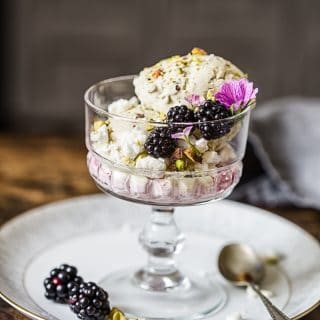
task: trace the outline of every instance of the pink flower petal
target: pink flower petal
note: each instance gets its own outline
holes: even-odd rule
[[[184,128],[183,132],[185,136],[189,136],[192,130],[193,126],[189,126],[185,128]]]
[[[257,88],[253,89],[253,83],[248,81],[248,80],[243,78],[239,80],[231,80],[227,81],[221,86],[220,91],[216,93],[215,98],[221,103],[228,109],[230,109],[232,105],[234,111],[240,110],[238,109],[246,107],[250,100],[255,99],[258,92]]]
[[[200,97],[201,96],[196,94],[192,94],[190,95],[185,98],[186,101],[192,105],[196,106],[200,106],[204,100],[204,99]]]
[[[192,130],[193,126],[188,126],[187,128],[186,126],[182,132],[178,132],[174,134],[173,134],[170,136],[174,139],[183,139],[184,137],[189,136]]]
[[[184,136],[183,132],[178,132],[173,134],[170,136],[174,139],[182,139]]]

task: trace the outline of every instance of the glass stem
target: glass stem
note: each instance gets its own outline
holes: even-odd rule
[[[135,274],[135,279],[142,288],[151,290],[164,291],[175,288],[189,285],[187,278],[184,277],[177,268],[174,256],[181,250],[184,241],[184,237],[174,221],[174,208],[160,207],[153,207],[150,220],[148,221],[140,235],[139,241],[148,254],[148,262],[146,266]]]

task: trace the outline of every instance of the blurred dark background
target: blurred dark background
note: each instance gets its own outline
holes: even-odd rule
[[[82,93],[91,84],[99,80],[117,75],[137,73],[143,66],[152,64],[163,57],[179,53],[187,53],[193,46],[198,46],[232,61],[249,74],[260,89],[259,101],[285,95],[319,96],[320,52],[320,0],[314,0],[237,0],[163,0],[159,1],[151,0],[8,0],[3,2],[3,49],[4,59],[2,107],[0,125],[1,130],[25,133],[69,133],[82,134],[84,119]]]

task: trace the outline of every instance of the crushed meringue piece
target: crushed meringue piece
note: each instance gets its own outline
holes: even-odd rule
[[[229,163],[236,159],[236,155],[234,149],[228,144],[224,144],[222,148],[219,152],[220,160],[223,163]]]
[[[166,168],[166,163],[164,159],[162,158],[155,158],[150,156],[146,156],[141,158],[136,161],[136,168],[146,169],[153,170],[165,170]]]
[[[200,153],[204,153],[205,152],[209,149],[208,145],[208,141],[206,140],[207,139],[201,138],[199,139],[194,142],[195,146]]]
[[[256,292],[249,286],[247,286],[246,292],[248,297],[251,298],[255,299],[259,297],[258,296]],[[261,290],[261,292],[265,297],[270,298],[275,296],[273,292],[269,290]]]
[[[108,106],[108,111],[111,113],[119,114],[119,113],[127,111],[138,104],[138,101],[136,97],[132,97],[132,98],[128,100],[124,99],[120,99],[113,102]]]
[[[122,133],[118,139],[118,142],[120,146],[121,152],[124,156],[129,158],[130,159],[135,159],[137,155],[141,153],[144,149],[144,144],[147,138],[147,133],[137,129],[135,130],[127,131]]]
[[[196,164],[195,162],[194,169],[197,171],[205,171],[209,169],[209,167],[207,163],[201,163],[197,162]]]
[[[105,143],[107,144],[109,141],[109,135],[107,126],[104,124],[101,126],[96,130],[91,132],[90,134],[90,138],[92,142],[96,142]]]
[[[245,320],[241,315],[239,312],[235,312],[231,314],[226,317],[226,320]]]
[[[285,257],[282,254],[275,250],[269,250],[263,255],[263,259],[266,264],[272,265],[276,264]]]
[[[219,156],[217,152],[213,151],[206,151],[202,156],[202,162],[204,163],[213,164],[217,164],[221,161],[221,157]]]

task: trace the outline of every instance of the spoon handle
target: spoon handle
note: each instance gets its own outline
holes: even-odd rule
[[[248,283],[248,284],[256,293],[258,295],[268,311],[273,320],[290,320],[290,318],[288,317],[281,311],[271,303],[271,301],[264,296],[259,288],[259,287],[252,283]]]

